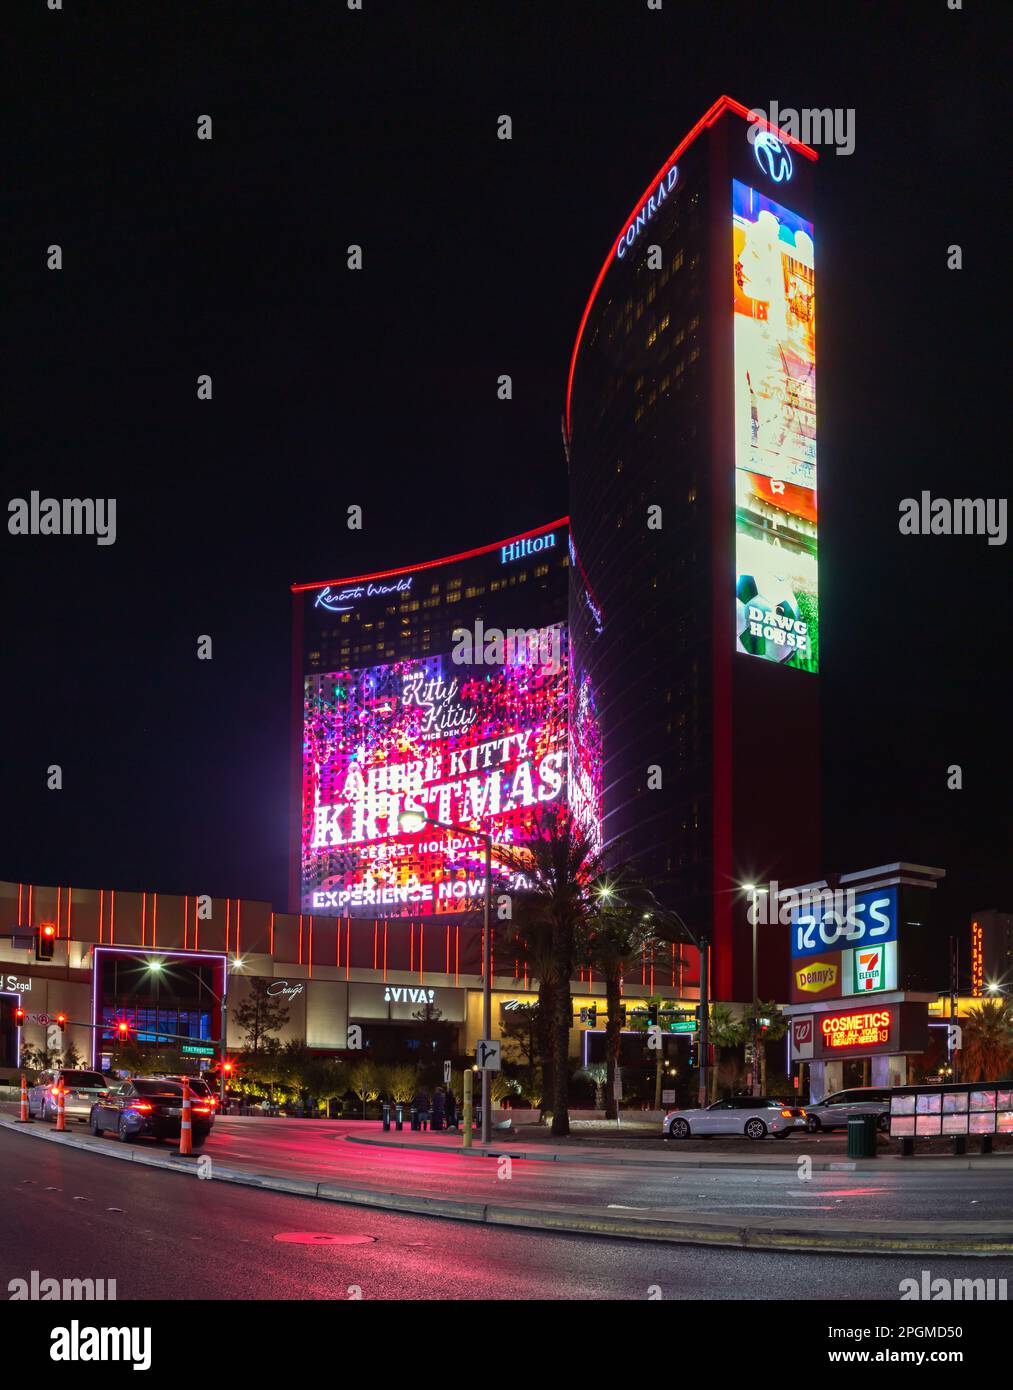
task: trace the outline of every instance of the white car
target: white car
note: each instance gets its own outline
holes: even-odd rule
[[[101,1073],[79,1069],[65,1069],[43,1073],[28,1093],[29,1117],[55,1122],[57,1115],[57,1086],[62,1083],[64,1090],[64,1105],[65,1119],[87,1122],[92,1106],[100,1095],[109,1089],[110,1084]]]
[[[804,1132],[806,1124],[805,1111],[771,1098],[739,1096],[717,1102],[704,1109],[699,1108],[670,1111],[664,1117],[662,1128],[664,1137],[675,1139],[716,1135],[743,1135],[752,1140],[762,1140],[770,1135],[782,1139],[792,1132]]]

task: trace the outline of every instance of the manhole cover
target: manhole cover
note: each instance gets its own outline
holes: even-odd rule
[[[274,1240],[279,1242],[288,1243],[318,1245],[358,1245],[375,1242],[376,1238],[368,1235],[360,1234],[338,1234],[318,1232],[287,1232],[274,1235]]]

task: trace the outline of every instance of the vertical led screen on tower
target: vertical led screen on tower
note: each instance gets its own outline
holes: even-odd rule
[[[484,841],[466,829],[472,825],[493,833],[494,872],[497,868],[497,845],[516,845],[529,839],[538,814],[564,798],[567,780],[567,648],[565,628],[541,629],[540,636],[554,633],[554,642],[516,646],[497,660],[463,664],[443,655],[305,678],[302,802],[302,910],[344,916],[414,917],[464,911],[484,893]],[[399,814],[422,809],[431,820],[465,827],[464,831],[437,828],[402,833]]]
[[[816,471],[814,225],[746,184],[733,179],[734,311],[734,435],[736,490],[736,650],[812,673],[819,670],[817,478]]]

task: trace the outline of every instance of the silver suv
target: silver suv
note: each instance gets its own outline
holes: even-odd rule
[[[854,1116],[871,1114],[877,1118],[877,1128],[884,1132],[888,1131],[891,1093],[889,1088],[860,1087],[831,1094],[816,1104],[809,1103],[806,1107],[806,1125],[809,1132],[828,1131],[847,1127],[848,1120]]]
[[[29,1117],[55,1122],[57,1115],[57,1088],[61,1082],[64,1089],[64,1103],[65,1118],[87,1122],[92,1106],[101,1094],[108,1090],[111,1083],[99,1072],[80,1069],[62,1069],[41,1074],[28,1093]]]

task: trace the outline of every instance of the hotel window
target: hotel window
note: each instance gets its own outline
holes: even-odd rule
[[[661,332],[665,331],[669,327],[670,321],[670,315],[666,314],[659,324],[658,327],[658,331]]]
[[[635,319],[639,321],[643,314],[644,308],[644,304],[642,300],[637,303],[635,314]]]
[[[462,580],[459,578],[448,580],[447,586],[448,590],[456,589],[460,589],[462,585]]]
[[[448,593],[446,599],[448,604],[460,601],[462,595],[458,592],[453,593]]]
[[[546,564],[537,567],[534,571],[535,577],[542,577],[549,573],[550,566]]]
[[[422,602],[422,606],[426,608],[434,608],[439,606],[441,601],[439,597],[436,597],[427,599]]]
[[[647,295],[647,303],[652,303],[656,295],[657,288],[654,284],[649,289]]]
[[[653,329],[648,335],[646,342],[646,347],[649,348],[653,347],[657,339],[657,329]]]
[[[672,265],[672,270],[677,270],[682,267],[684,259],[684,252],[681,247],[675,254]]]
[[[484,595],[486,591],[484,586],[471,586],[465,590],[465,597],[472,598]]]

